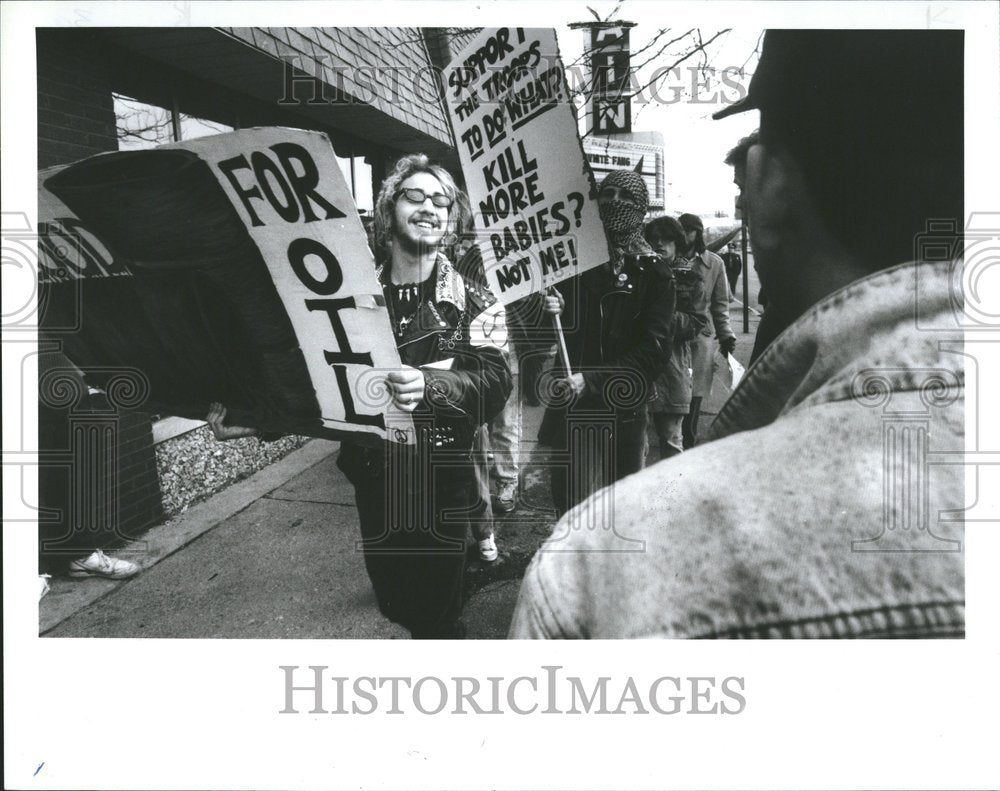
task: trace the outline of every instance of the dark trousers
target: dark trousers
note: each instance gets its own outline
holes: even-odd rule
[[[595,492],[643,468],[645,458],[647,418],[645,407],[635,412],[595,415],[590,422],[571,412],[565,415],[566,422],[561,449],[569,453],[569,464],[553,465],[551,478],[553,502],[560,516]]]
[[[465,459],[464,465],[421,470],[415,460],[401,463],[398,457],[386,465],[373,467],[366,478],[353,478],[359,515],[365,564],[382,614],[410,630],[414,638],[459,637],[457,622],[463,605],[463,579],[465,564],[465,537],[478,502],[471,460]]]
[[[690,408],[688,415],[684,419],[682,423],[683,445],[685,450],[692,448],[697,442],[698,426],[702,397],[692,397]]]

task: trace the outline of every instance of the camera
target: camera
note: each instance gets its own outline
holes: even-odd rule
[[[671,269],[674,275],[676,287],[676,309],[680,311],[690,311],[694,306],[695,298],[702,286],[702,275],[697,271],[686,261],[679,261],[671,265]]]

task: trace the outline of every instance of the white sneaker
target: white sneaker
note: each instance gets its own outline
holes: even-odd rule
[[[50,591],[51,587],[48,580],[52,577],[48,574],[38,574],[39,588],[39,600],[45,596]]]
[[[478,542],[479,556],[482,561],[487,562],[492,562],[497,560],[498,556],[498,550],[496,545],[494,535],[490,536]]]
[[[68,575],[73,578],[100,577],[111,579],[125,579],[133,576],[141,570],[138,565],[130,561],[108,557],[100,549],[83,559],[72,561],[69,565]]]

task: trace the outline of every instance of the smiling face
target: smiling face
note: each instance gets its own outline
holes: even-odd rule
[[[396,241],[406,249],[413,251],[437,247],[449,232],[449,209],[433,205],[431,196],[444,193],[441,183],[435,176],[427,172],[419,172],[404,180],[399,186],[394,206],[394,234]],[[427,198],[421,203],[412,202],[403,191],[412,188],[421,189]]]

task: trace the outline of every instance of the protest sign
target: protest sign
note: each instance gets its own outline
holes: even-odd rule
[[[488,284],[500,301],[506,304],[609,261],[608,248],[595,199],[597,193],[582,148],[553,29],[497,28],[484,30],[451,61],[444,76],[447,105],[469,195]]]
[[[233,422],[268,431],[413,443],[411,418],[394,408],[383,384],[386,371],[401,367],[390,323],[362,224],[328,138],[321,133],[261,127],[146,150],[103,154],[78,162],[45,179],[40,195],[40,220],[50,233],[40,246],[56,249],[51,229],[82,228],[90,251],[89,268],[43,265],[43,284],[56,293],[83,277],[79,329],[63,338],[68,357],[86,372],[111,363],[132,365],[148,379],[151,409],[189,417],[204,417],[210,401],[224,402]],[[44,325],[61,326],[58,308]]]

